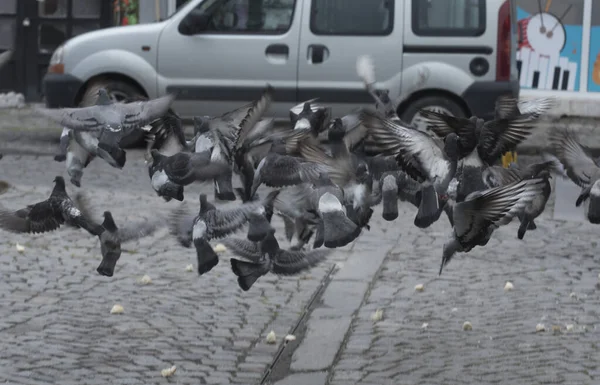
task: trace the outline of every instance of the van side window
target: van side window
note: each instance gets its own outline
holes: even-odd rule
[[[486,26],[486,19],[485,0],[412,0],[412,29],[416,36],[480,36],[485,32]]]
[[[293,18],[295,6],[295,0],[218,0],[216,1],[205,1],[201,3],[197,11],[210,14],[210,20],[204,32],[213,33],[236,34],[282,34],[288,31],[291,25]]]
[[[312,0],[310,26],[311,32],[316,35],[339,35],[362,36],[382,36],[389,35],[393,29],[393,22],[394,0]]]

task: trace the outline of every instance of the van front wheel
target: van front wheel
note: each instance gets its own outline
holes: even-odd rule
[[[428,96],[419,99],[411,103],[401,111],[398,111],[400,119],[414,127],[425,132],[429,131],[426,121],[419,112],[422,109],[448,114],[457,117],[466,117],[466,115],[462,108],[457,103],[450,99],[442,96]]]

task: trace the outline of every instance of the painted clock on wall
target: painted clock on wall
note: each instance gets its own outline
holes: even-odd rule
[[[581,59],[581,50],[583,11],[583,0],[517,0],[517,11],[519,30],[519,44],[517,54],[517,67],[519,71],[519,79],[521,87],[548,90],[577,91],[579,86],[579,70]]]

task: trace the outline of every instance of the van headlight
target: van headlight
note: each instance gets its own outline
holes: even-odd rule
[[[63,74],[64,72],[63,56],[64,54],[64,46],[60,45],[54,52],[51,57],[48,69],[48,73]]]
[[[62,64],[63,60],[64,48],[63,44],[54,51],[51,57],[50,61],[50,65]]]

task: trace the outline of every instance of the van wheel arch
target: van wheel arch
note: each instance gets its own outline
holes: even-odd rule
[[[148,96],[142,86],[134,80],[122,74],[111,73],[98,75],[88,79],[81,88],[76,99],[76,105],[91,105],[95,100],[97,92],[99,88],[106,88],[109,94],[115,95],[118,101],[125,97],[142,97],[147,98]],[[124,136],[121,140],[120,145],[124,148],[135,146],[143,143],[144,134],[141,130],[137,130],[128,135]]]
[[[471,116],[470,110],[465,102],[458,96],[450,92],[443,90],[422,90],[412,94],[398,105],[397,112],[400,119],[410,124],[418,113],[420,109],[428,107],[440,107],[458,117],[467,117]]]

